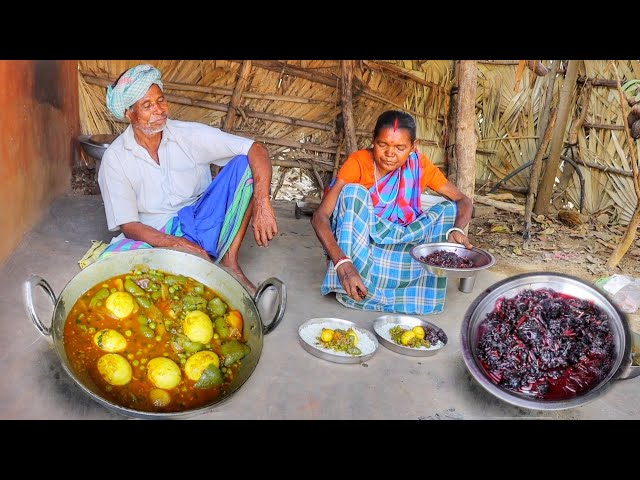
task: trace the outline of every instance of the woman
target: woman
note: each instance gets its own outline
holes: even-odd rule
[[[334,290],[338,302],[353,308],[411,314],[429,314],[443,311],[446,291],[446,277],[433,276],[409,255],[411,250],[416,244],[446,241],[458,243],[468,248],[473,247],[463,230],[471,219],[472,201],[446,178],[428,158],[417,150],[416,123],[412,116],[404,112],[392,110],[380,114],[373,131],[373,147],[352,153],[344,163],[311,220],[315,231],[330,260],[321,291],[324,296]],[[423,212],[421,208],[420,194],[428,187],[448,199]]]

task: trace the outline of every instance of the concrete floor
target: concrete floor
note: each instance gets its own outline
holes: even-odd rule
[[[256,368],[246,383],[226,401],[192,418],[197,419],[613,419],[640,419],[640,379],[615,381],[605,394],[583,406],[557,411],[528,410],[513,406],[486,392],[469,374],[462,358],[459,332],[464,313],[478,294],[505,276],[486,269],[477,276],[473,292],[466,294],[459,291],[457,281],[449,281],[445,311],[440,314],[422,317],[444,328],[450,341],[442,352],[432,357],[409,357],[392,352],[381,345],[373,357],[364,364],[336,364],[311,356],[299,344],[297,327],[312,317],[338,317],[353,321],[368,330],[379,313],[353,310],[340,305],[332,295],[324,298],[319,292],[325,266],[324,256],[307,216],[295,219],[293,202],[277,201],[276,205],[280,234],[267,249],[258,248],[249,234],[241,250],[241,261],[248,276],[257,283],[273,275],[287,284],[288,300],[284,318],[277,328],[264,337],[263,351]],[[66,195],[54,202],[45,218],[31,231],[26,233],[22,243],[0,267],[0,349],[3,366],[0,372],[0,419],[128,419],[101,405],[83,391],[65,372],[50,338],[40,333],[25,312],[21,286],[31,273],[41,275],[58,295],[80,270],[77,262],[91,245],[92,239],[109,241],[112,235],[107,231],[101,197]],[[54,306],[41,289],[36,289],[36,307],[40,318],[48,325]]]

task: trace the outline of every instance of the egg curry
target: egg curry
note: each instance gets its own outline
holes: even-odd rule
[[[65,322],[63,343],[71,366],[82,377],[89,376],[100,390],[103,397],[122,407],[148,412],[174,412],[194,409],[211,403],[237,375],[242,360],[251,350],[243,335],[243,318],[240,312],[230,307],[216,292],[190,277],[154,270],[145,265],[136,265],[129,273],[113,277],[89,289],[76,301]]]

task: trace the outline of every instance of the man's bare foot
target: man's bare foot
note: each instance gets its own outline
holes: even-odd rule
[[[252,296],[256,294],[257,288],[246,276],[238,264],[232,265],[224,259],[219,263],[223,267],[230,273],[250,292]]]
[[[241,283],[245,286],[252,296],[256,295],[257,287],[240,271],[241,272],[232,271],[232,272],[240,282]]]

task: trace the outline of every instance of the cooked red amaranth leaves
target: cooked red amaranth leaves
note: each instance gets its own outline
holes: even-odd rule
[[[473,268],[474,266],[472,260],[460,256],[454,252],[442,250],[437,250],[426,256],[421,256],[420,259],[424,262],[434,266],[449,268]]]
[[[610,372],[615,355],[613,334],[608,315],[592,302],[580,299],[548,289],[526,289],[510,299],[501,298],[496,303],[494,310],[485,317],[479,331],[478,357],[489,376],[497,385],[518,392],[525,393],[544,400],[560,400],[574,397],[591,389]]]

